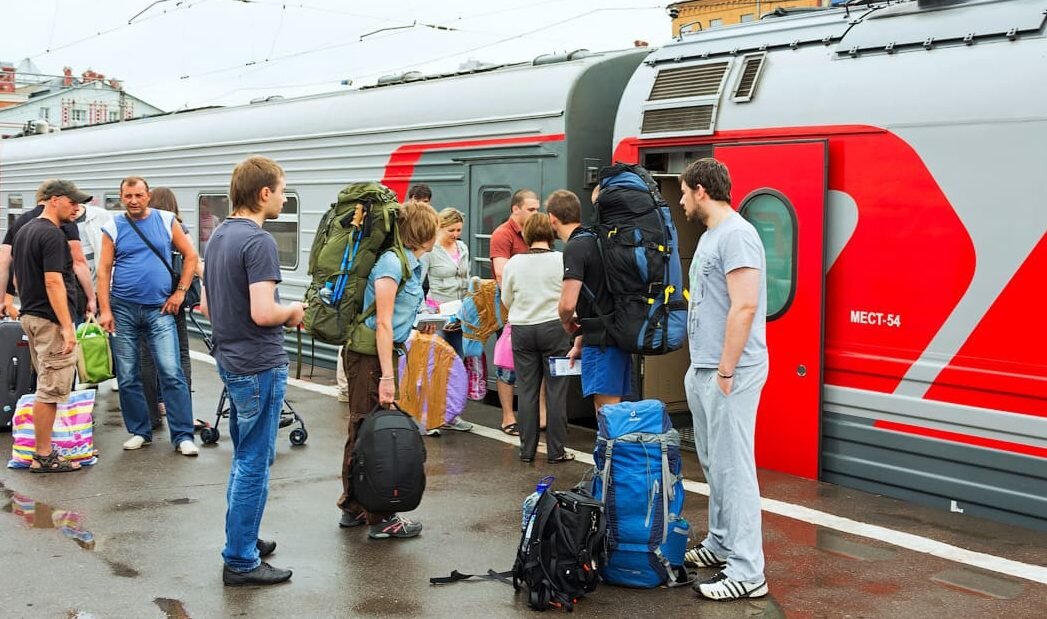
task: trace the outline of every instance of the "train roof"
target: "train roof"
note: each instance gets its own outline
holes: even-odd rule
[[[270,98],[261,102],[227,107],[208,107],[65,131],[0,140],[0,149],[6,161],[15,156],[21,162],[53,157],[61,149],[82,156],[144,152],[199,145],[245,144],[255,140],[260,144],[285,137],[318,138],[332,135],[393,133],[424,128],[487,122],[499,119],[564,116],[575,85],[587,71],[599,65],[626,57],[638,59],[621,67],[630,72],[648,49],[630,49],[605,52],[539,56],[535,61],[439,75],[404,74],[372,86],[287,99]]]
[[[782,11],[768,14],[758,21],[690,33],[652,53],[645,62],[650,65],[811,46],[825,46],[840,58],[869,53],[894,53],[911,49],[926,49],[950,45],[969,45],[992,39],[1013,39],[1025,35],[1042,33],[1047,2],[1003,0],[886,0],[882,2],[873,1],[853,6],[842,6],[802,12]],[[980,12],[974,28],[969,14],[952,9],[970,8]]]

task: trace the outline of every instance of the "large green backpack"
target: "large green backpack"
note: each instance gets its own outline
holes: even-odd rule
[[[400,242],[397,218],[399,207],[396,194],[379,182],[349,184],[339,192],[338,199],[322,217],[311,248],[309,262],[310,285],[305,294],[306,308],[303,327],[315,338],[331,344],[348,346],[352,350],[365,354],[377,355],[374,331],[363,324],[365,319],[375,311],[374,303],[364,309],[363,303],[368,277],[378,257],[385,251],[393,249],[400,259],[403,274],[400,284],[401,288],[410,276],[405,250]]]

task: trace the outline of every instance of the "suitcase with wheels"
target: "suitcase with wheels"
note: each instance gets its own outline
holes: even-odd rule
[[[0,429],[8,430],[15,412],[18,399],[23,395],[33,390],[34,376],[28,340],[18,320],[1,320],[0,325]]]

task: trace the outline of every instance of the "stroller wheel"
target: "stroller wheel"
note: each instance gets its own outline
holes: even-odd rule
[[[308,432],[303,428],[296,428],[290,432],[289,439],[292,445],[297,446],[301,446],[305,444],[308,438]]]
[[[217,427],[207,427],[202,429],[200,434],[202,442],[205,444],[216,444],[221,436]]]

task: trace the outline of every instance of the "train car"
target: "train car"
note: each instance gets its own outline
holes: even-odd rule
[[[754,23],[695,33],[655,51],[638,69],[623,95],[615,126],[615,159],[643,164],[658,173],[670,203],[680,198],[678,174],[694,158],[712,156],[727,163],[733,178],[732,204],[759,229],[768,255],[768,334],[771,373],[761,401],[756,435],[759,466],[1040,529],[1047,529],[1047,332],[1040,313],[1047,274],[1047,175],[1047,81],[1042,80],[1047,49],[1044,0],[919,1],[868,4],[795,15],[783,11]],[[681,401],[686,350],[669,357],[646,359],[646,387],[670,401]],[[684,256],[692,256],[702,226],[679,220]]]
[[[308,283],[308,254],[319,219],[347,182],[380,180],[404,197],[409,184],[424,182],[432,186],[436,207],[454,206],[466,212],[466,234],[477,275],[491,277],[487,238],[509,216],[509,199],[516,189],[531,188],[543,196],[556,189],[571,188],[587,201],[599,167],[609,162],[615,110],[628,79],[649,50],[634,49],[592,54],[582,50],[568,54],[540,56],[532,62],[437,76],[408,73],[381,79],[375,87],[226,108],[205,109],[0,141],[0,202],[5,227],[25,209],[32,209],[35,189],[44,178],[69,178],[94,196],[97,205],[119,210],[119,181],[130,174],[144,176],[151,185],[172,188],[199,250],[203,252],[212,231],[229,213],[228,185],[232,167],[250,154],[264,154],[280,162],[288,176],[288,200],[280,217],[265,226],[278,240],[285,298],[301,298]],[[317,358],[333,364],[335,348],[317,344]]]

